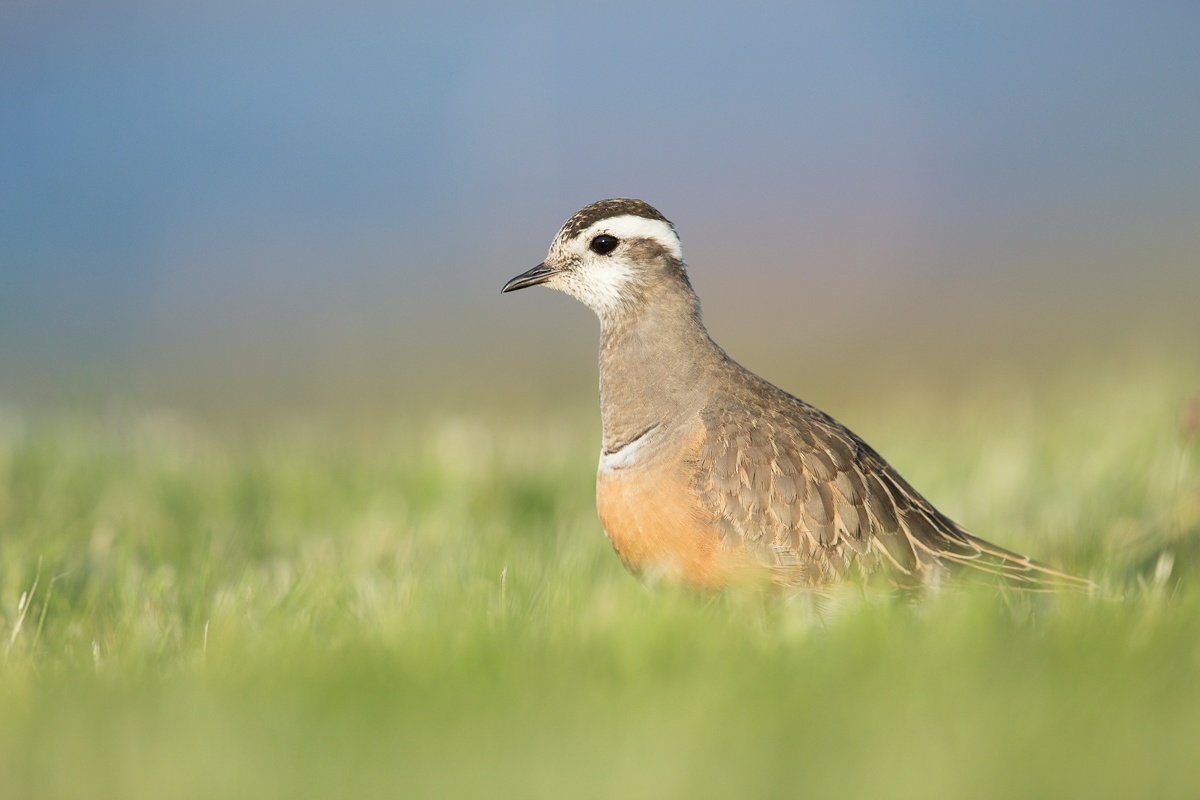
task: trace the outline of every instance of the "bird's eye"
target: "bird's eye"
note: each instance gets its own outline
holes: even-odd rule
[[[590,249],[597,254],[605,255],[609,254],[615,250],[619,244],[619,240],[611,235],[604,234],[594,237],[590,244]]]

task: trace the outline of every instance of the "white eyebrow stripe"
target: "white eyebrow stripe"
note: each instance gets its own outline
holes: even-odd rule
[[[619,239],[632,239],[643,238],[652,239],[658,243],[677,260],[682,261],[682,250],[679,238],[671,226],[666,222],[634,215],[623,215],[596,221],[583,232],[582,237],[589,241],[596,236],[602,234],[612,235]]]

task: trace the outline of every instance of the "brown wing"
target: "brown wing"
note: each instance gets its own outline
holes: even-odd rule
[[[973,568],[974,575],[990,574],[1009,586],[1028,589],[1084,588],[1091,584],[974,537],[935,509],[865,442],[826,414],[764,382],[722,407],[735,411],[706,411],[701,418],[708,432],[695,475],[695,490],[714,516],[725,547],[747,550],[774,567],[781,582],[812,587],[834,582],[853,571],[865,576],[883,570],[901,587],[927,583],[945,569],[959,565]]]

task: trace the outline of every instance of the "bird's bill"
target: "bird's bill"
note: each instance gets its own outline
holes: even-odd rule
[[[529,270],[509,280],[502,288],[502,293],[513,291],[545,283],[555,273],[555,269],[548,266],[543,262]]]

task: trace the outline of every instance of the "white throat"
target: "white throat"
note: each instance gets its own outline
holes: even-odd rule
[[[619,315],[629,302],[630,292],[629,285],[634,275],[634,269],[622,261],[608,260],[589,267],[581,281],[573,281],[569,284],[571,293],[579,300],[594,311],[602,321]]]

